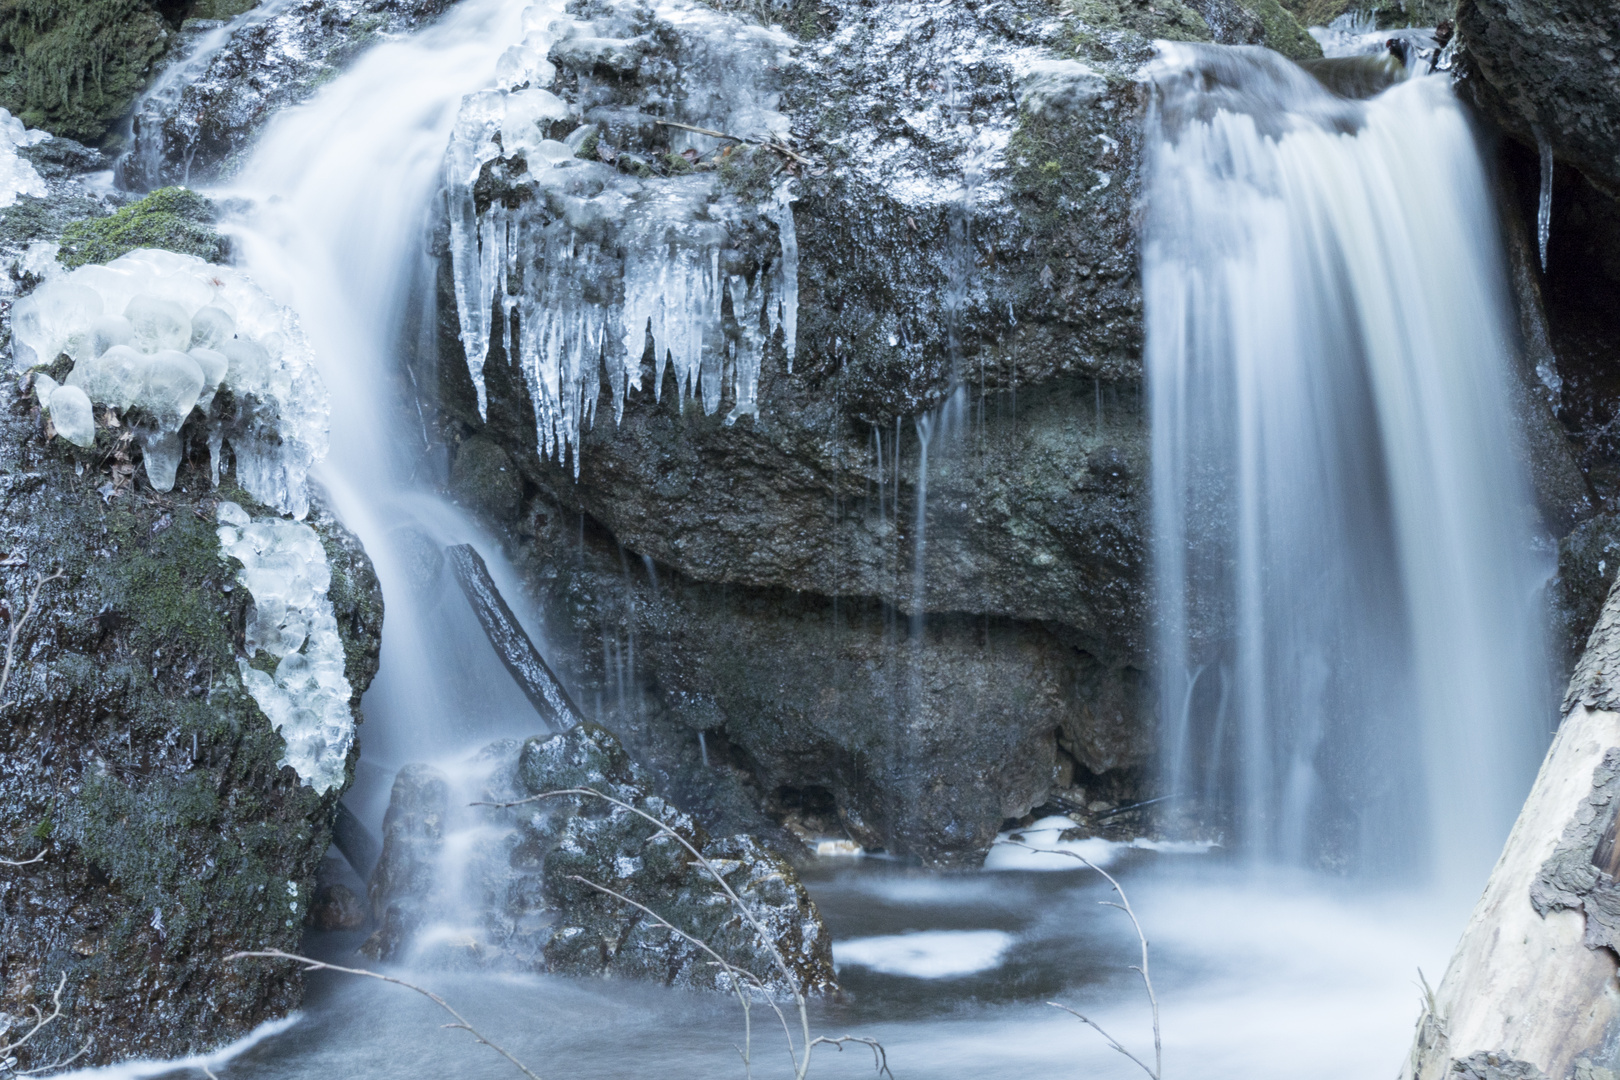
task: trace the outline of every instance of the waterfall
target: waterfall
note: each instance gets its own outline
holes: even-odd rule
[[[1489,184],[1464,116],[1443,78],[1408,78],[1368,101],[1333,95],[1302,69],[1263,49],[1164,44],[1152,71],[1143,267],[1153,464],[1153,555],[1166,788],[1226,826],[1228,837],[1255,858],[1477,883],[1495,856],[1532,777],[1549,728],[1538,590],[1547,575],[1533,554],[1535,525],[1507,388],[1514,349]]]
[[[331,395],[331,450],[316,475],[330,505],[362,541],[378,572],[388,607],[379,673],[363,703],[367,721],[360,734],[365,754],[354,794],[363,816],[380,817],[394,769],[411,761],[444,761],[498,736],[534,734],[542,725],[494,653],[442,561],[444,546],[468,541],[480,548],[503,595],[517,603],[524,594],[515,572],[467,515],[434,490],[444,468],[415,402],[433,390],[408,383],[425,364],[408,362],[431,348],[434,313],[418,307],[433,296],[433,262],[428,250],[429,211],[441,184],[444,155],[464,96],[493,85],[500,56],[520,36],[523,5],[506,0],[464,0],[424,32],[378,44],[305,105],[277,114],[224,195],[242,197],[249,207],[228,223],[243,270],[300,314]],[[411,326],[424,326],[428,345],[409,338]]]

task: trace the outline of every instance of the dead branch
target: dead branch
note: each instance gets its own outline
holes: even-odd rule
[[[780,141],[737,136],[711,129],[703,128],[672,121],[656,120],[657,125],[688,131],[711,137],[760,146],[807,166],[812,164],[810,159],[798,153]]]
[[[61,999],[66,985],[66,974],[64,970],[60,976],[58,985],[52,996],[51,1011],[48,1015],[36,1005],[32,1005],[33,1019],[32,1027],[20,1038],[13,1041],[0,1042],[0,1061],[7,1057],[27,1043],[40,1031],[60,1017],[62,1013]],[[4,1037],[9,1030],[9,1025],[0,1029],[0,1037]]]
[[[480,1033],[455,1009],[440,996],[426,989],[397,978],[369,970],[343,967],[274,949],[239,952],[228,955],[225,959],[231,961],[248,958],[280,959],[292,961],[304,965],[304,971],[329,970],[346,974],[364,976],[403,987],[424,996],[453,1017],[456,1022],[443,1025],[445,1029],[459,1029],[468,1032],[479,1043],[487,1046],[505,1058],[530,1080],[541,1080],[538,1076],[509,1052]]]
[[[38,575],[24,611],[20,617],[12,621],[6,643],[3,669],[0,669],[0,696],[3,696],[8,686],[13,668],[14,649],[23,627],[34,613],[39,595],[44,584],[65,577],[64,571],[58,570],[48,576]]]
[[[21,860],[13,860],[4,858],[0,858],[0,865],[14,867],[20,867],[29,865],[40,862],[44,859],[46,852],[42,851],[31,859]]]
[[[1093,1021],[1068,1006],[1053,1002],[1047,1004],[1068,1012],[1099,1032],[1113,1048],[1141,1067],[1152,1080],[1162,1080],[1162,1048],[1159,1006],[1149,972],[1149,943],[1122,887],[1112,875],[1076,852],[1061,849],[1041,848],[1009,839],[1005,843],[1033,851],[1060,854],[1074,859],[1101,875],[1120,898],[1120,902],[1098,901],[1102,905],[1116,908],[1125,912],[1130,919],[1138,937],[1141,951],[1141,965],[1132,967],[1142,978],[1151,1007],[1155,1055],[1155,1066],[1151,1069]]]

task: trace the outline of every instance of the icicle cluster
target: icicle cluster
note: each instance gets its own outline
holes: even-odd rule
[[[222,447],[228,440],[235,455],[237,482],[261,502],[301,519],[307,512],[306,476],[310,466],[326,452],[327,396],[296,318],[238,271],[165,250],[135,250],[106,265],[88,265],[51,280],[15,304],[12,315],[14,357],[20,369],[50,363],[65,353],[74,363],[62,386],[43,374],[36,377],[36,389],[60,436],[82,447],[95,443],[94,405],[104,405],[123,415],[135,409],[134,430],[141,443],[147,477],[157,491],[172,490],[182,451],[179,432],[195,407],[207,418],[214,481],[217,485]],[[232,409],[210,409],[219,388],[230,389],[234,402]]]
[[[217,513],[222,554],[244,564],[237,578],[251,593],[255,605],[245,630],[246,650],[250,658],[263,651],[279,659],[273,676],[238,658],[243,683],[285,742],[287,751],[277,765],[291,765],[302,781],[321,794],[344,783],[346,764],[353,741],[352,688],[344,673],[344,652],[328,590],[331,578],[325,551],[315,530],[305,523],[269,518],[253,521],[240,505],[221,501]]]
[[[461,334],[481,413],[488,409],[483,370],[493,333],[512,337],[506,348],[524,373],[533,400],[543,454],[560,458],[571,450],[577,476],[580,433],[593,422],[602,371],[610,383],[615,420],[621,419],[625,393],[642,388],[642,361],[649,335],[654,352],[653,392],[660,395],[667,368],[673,367],[679,393],[715,413],[727,388],[735,401],[725,422],[756,413],[760,360],[779,327],[791,368],[796,336],[798,251],[788,181],[752,208],[724,192],[714,172],[641,179],[604,162],[576,156],[600,129],[553,92],[553,48],[613,58],[645,52],[650,35],[610,37],[623,22],[600,26],[548,16],[556,9],[535,5],[525,14],[525,37],[498,65],[499,88],[465,98],[446,158],[452,260]],[[661,5],[654,17],[674,30],[682,92],[679,123],[753,139],[783,138],[789,131],[774,94],[763,88],[768,70],[781,62],[793,39],[695,4]],[[473,188],[486,164],[503,158],[532,194],[513,210],[497,199],[479,213]],[[754,217],[776,225],[781,253],[765,267],[737,252],[732,235]],[[667,127],[671,149],[714,150],[719,139]],[[722,314],[727,300],[736,328],[728,337]],[[558,126],[574,128],[563,140],[546,136]],[[518,331],[508,336],[516,312]]]
[[[17,148],[37,145],[52,138],[49,133],[38,129],[29,131],[20,119],[13,117],[8,110],[0,108],[0,208],[12,205],[20,195],[43,197],[49,194],[44,180],[30,162],[18,155]]]

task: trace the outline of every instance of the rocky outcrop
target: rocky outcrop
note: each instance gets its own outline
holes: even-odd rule
[[[694,820],[648,790],[648,777],[608,732],[587,723],[562,734],[499,742],[484,749],[452,777],[429,765],[407,765],[395,779],[384,827],[384,849],[368,890],[377,929],[361,950],[376,959],[430,958],[458,966],[642,979],[677,986],[729,990],[731,986],[706,952],[660,923],[663,919],[777,992],[824,992],[834,988],[829,936],[791,865],[752,836],[710,837]],[[578,794],[523,803],[534,795],[586,788],[625,805]],[[697,849],[736,896],[734,901],[677,837]]]
[[[279,109],[300,101],[383,35],[406,31],[443,10],[450,0],[296,0],[248,11],[245,17],[223,28],[217,23],[189,27],[193,40],[177,51],[168,70],[135,105],[130,145],[118,168],[121,181],[135,190],[215,180],[232,157],[245,148],[267,118]]]
[[[234,949],[297,948],[331,833],[331,821],[352,763],[337,763],[341,782],[318,794],[281,763],[290,751],[244,683],[239,663],[252,655],[253,602],[237,561],[223,556],[215,512],[227,498],[261,518],[275,515],[238,487],[228,460],[219,487],[211,486],[208,438],[197,412],[182,431],[183,459],[172,491],[151,490],[130,425],[99,409],[92,445],[81,450],[54,436],[26,374],[13,369],[0,393],[0,577],[15,644],[10,682],[0,695],[0,858],[27,865],[0,865],[0,1011],[23,1016],[65,979],[65,1015],[29,1041],[16,1067],[39,1068],[88,1048],[84,1062],[106,1062],[130,1056],[168,1057],[212,1048],[298,1006],[300,976],[281,968],[223,962]],[[110,215],[118,202],[73,180],[75,169],[100,166],[99,156],[63,139],[32,148],[52,193],[0,210],[0,247],[9,265],[8,292],[26,292],[50,272],[63,233],[77,235],[84,259],[110,258],[132,242],[217,243],[195,196],[176,192],[122,215]],[[317,508],[311,520],[332,579],[328,591],[353,713],[377,666],[382,608],[376,577],[354,538]],[[38,609],[24,621],[28,600],[40,576],[62,573],[40,587]],[[68,360],[43,366],[61,378]]]
[[[798,266],[796,349],[774,328],[760,358],[755,415],[743,390],[716,390],[714,401],[688,400],[646,352],[617,418],[617,392],[603,386],[601,412],[564,460],[540,451],[532,381],[497,332],[482,373],[487,414],[467,373],[450,269],[443,278],[438,383],[456,493],[502,525],[549,607],[553,644],[582,688],[577,698],[686,789],[732,807],[828,798],[859,842],[944,863],[977,861],[1002,821],[1046,800],[1057,774],[1106,785],[1139,775],[1151,745],[1144,686],[1143,521],[1148,466],[1139,391],[1140,301],[1132,223],[1142,97],[1135,77],[1155,37],[1208,40],[1212,28],[1309,56],[1316,48],[1286,13],[1083,3],[1061,14],[1016,3],[820,7],[757,90],[780,109],[798,157],[764,148],[699,148],[672,164],[673,132],[648,116],[701,125],[665,84],[708,77],[679,65],[702,51],[656,14],[598,4],[573,9],[591,24],[595,51],[558,43],[549,54],[573,120],[550,123],[552,138],[592,122],[590,183],[685,190],[714,169],[717,220],[753,221],[719,248],[746,276],[780,274],[787,258],[768,198],[792,178]],[[472,189],[477,210],[540,228],[552,218],[549,174],[500,152]],[[526,253],[511,296],[556,270]],[[749,328],[727,321],[728,341]]]
[[[1620,12],[1606,0],[1578,0],[1553,4],[1540,0],[1462,0],[1457,9],[1457,28],[1466,61],[1460,70],[1461,84],[1494,123],[1532,146],[1544,139],[1558,160],[1573,166],[1611,197],[1620,197]]]
[[[66,576],[43,585],[37,614],[19,629],[14,673],[0,710],[0,839],[6,859],[42,858],[25,867],[0,867],[0,1009],[17,1014],[44,1002],[63,973],[69,1014],[30,1042],[22,1067],[41,1066],[89,1046],[93,1063],[129,1056],[172,1056],[212,1047],[298,1005],[300,980],[283,970],[222,962],[233,949],[297,948],[340,788],[319,796],[279,763],[287,749],[236,674],[250,599],[221,552],[211,511],[220,496],[253,505],[229,480],[210,490],[206,446],[195,443],[174,491],[163,495],[127,481],[111,430],[95,450],[71,454],[48,436],[30,391],[8,382],[0,436],[5,602],[16,627],[38,576],[58,570]],[[354,706],[376,667],[382,604],[368,561],[335,521],[318,522],[332,574],[331,596],[344,645]]]

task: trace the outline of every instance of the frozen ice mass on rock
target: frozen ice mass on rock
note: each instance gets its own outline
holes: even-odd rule
[[[621,418],[625,394],[643,385],[642,360],[649,338],[654,354],[652,390],[660,395],[667,368],[673,368],[679,393],[714,415],[728,390],[733,402],[725,423],[756,414],[760,363],[775,331],[782,330],[790,370],[795,348],[798,296],[798,249],[793,220],[791,177],[784,176],[758,205],[725,189],[714,172],[649,177],[580,156],[623,109],[603,104],[582,85],[572,102],[552,92],[558,68],[583,58],[610,66],[641,65],[680,73],[680,92],[669,100],[668,153],[710,153],[723,143],[693,127],[758,141],[790,137],[771,74],[790,61],[796,39],[687,0],[665,0],[649,9],[606,6],[588,21],[556,16],[556,6],[537,3],[525,12],[524,37],[497,64],[497,88],[465,97],[445,160],[452,263],[461,337],[481,412],[487,407],[483,369],[492,336],[519,314],[517,333],[507,347],[523,372],[534,404],[542,455],[563,457],[572,449],[577,474],[580,433],[593,423],[601,375],[607,374],[615,419]],[[480,212],[473,190],[488,163],[502,159],[537,195],[513,209],[496,199]],[[766,263],[741,256],[735,241],[759,220],[775,226],[780,252]],[[577,125],[561,140],[547,135],[569,119]],[[657,32],[637,32],[638,20],[653,19]]]
[[[239,271],[183,254],[148,249],[131,252],[105,265],[89,265],[51,279],[15,304],[12,314],[14,358],[20,371],[51,363],[65,353],[74,363],[62,386],[39,374],[34,386],[59,435],[81,447],[94,444],[93,404],[127,415],[140,442],[148,479],[159,492],[172,489],[182,453],[180,431],[194,410],[203,410],[216,484],[225,445],[234,453],[237,482],[259,501],[300,519],[307,513],[306,477],[310,466],[326,452],[327,396],[294,313],[278,304]],[[228,405],[218,394],[230,390]]]
[[[27,130],[21,120],[15,117],[6,109],[0,108],[0,208],[13,205],[21,194],[42,198],[48,194],[46,183],[30,162],[18,155],[17,148],[37,145],[52,138],[49,133],[41,130]]]
[[[309,524],[269,517],[254,521],[239,504],[223,500],[216,512],[222,554],[243,563],[237,578],[251,593],[255,605],[245,628],[246,659],[237,659],[244,685],[286,743],[286,754],[278,764],[292,766],[302,781],[321,794],[344,783],[347,759],[353,742],[352,688],[344,673],[345,656],[328,590],[331,574],[319,536]],[[254,667],[249,660],[263,652],[277,658],[273,675]]]

